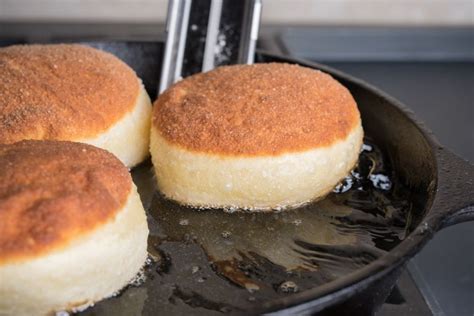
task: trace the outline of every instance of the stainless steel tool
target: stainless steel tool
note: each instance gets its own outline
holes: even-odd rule
[[[166,42],[159,88],[160,93],[172,84],[182,78],[198,72],[208,71],[218,66],[223,65],[242,63],[253,63],[262,7],[262,0],[170,0],[168,6],[168,13],[166,25]]]

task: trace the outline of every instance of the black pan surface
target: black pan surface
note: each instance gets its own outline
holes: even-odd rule
[[[157,192],[152,175],[152,166],[148,161],[131,171],[148,214],[150,233],[148,247],[150,256],[146,267],[133,283],[115,296],[101,302],[81,313],[85,315],[142,315],[243,314],[267,312],[342,314],[370,314],[376,311],[389,293],[403,264],[442,226],[462,220],[472,219],[474,202],[473,167],[442,148],[426,130],[417,123],[402,105],[369,85],[327,67],[258,52],[256,60],[297,63],[329,72],[351,91],[361,111],[366,138],[357,168],[325,199],[294,210],[268,214],[251,214],[233,210],[196,210],[187,208],[165,199]],[[156,43],[96,43],[89,44],[114,53],[131,65],[143,80],[150,95],[155,97],[162,46]],[[110,262],[111,269],[120,262]]]

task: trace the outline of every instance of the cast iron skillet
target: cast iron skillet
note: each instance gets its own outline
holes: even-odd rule
[[[399,275],[404,264],[424,246],[437,231],[447,226],[474,219],[474,167],[440,145],[430,131],[415,119],[413,114],[402,104],[376,88],[358,79],[323,65],[270,54],[258,51],[255,62],[281,62],[294,63],[324,71],[330,74],[348,88],[356,100],[360,109],[365,132],[387,157],[398,180],[409,189],[409,198],[413,206],[408,235],[398,245],[372,262],[349,274],[308,290],[261,303],[254,310],[246,310],[245,313],[283,313],[294,314],[319,313],[323,315],[363,315],[375,313],[389,294]],[[162,47],[161,43],[131,42],[89,42],[88,44],[112,52],[131,65],[142,79],[151,97],[155,98],[159,78]]]

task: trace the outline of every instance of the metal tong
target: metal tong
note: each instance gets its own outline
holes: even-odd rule
[[[259,28],[262,5],[262,0],[169,0],[166,27],[166,41],[159,87],[159,94],[172,84],[180,79],[195,73],[208,71],[218,66],[242,63],[249,64],[253,63]]]

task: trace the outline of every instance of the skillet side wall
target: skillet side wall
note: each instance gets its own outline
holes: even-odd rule
[[[353,293],[345,300],[338,304],[331,305],[318,313],[318,315],[325,316],[335,316],[374,315],[382,306],[391,292],[402,271],[403,266],[400,266],[390,272],[383,277],[378,279],[371,283],[365,288],[359,288],[355,284]]]

